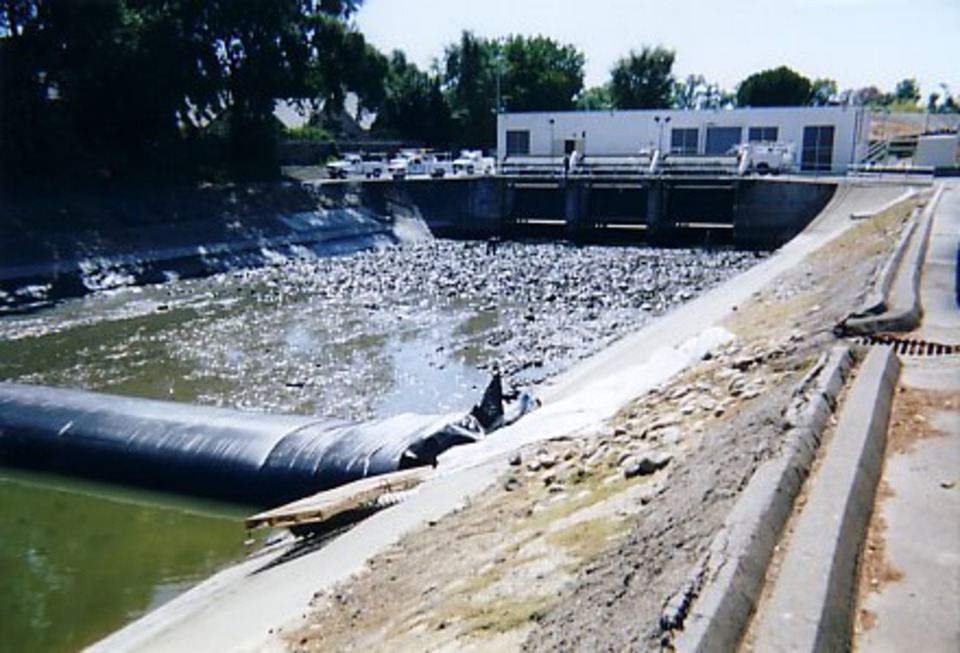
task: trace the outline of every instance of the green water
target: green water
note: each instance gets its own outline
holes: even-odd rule
[[[0,468],[0,650],[22,653],[76,651],[123,626],[126,622],[166,602],[226,564],[245,555],[242,509],[207,504],[12,470]]]
[[[472,366],[481,359],[479,334],[497,321],[494,313],[469,320],[472,313],[456,307],[445,313],[413,306],[386,306],[379,312],[342,300],[322,301],[287,288],[281,301],[277,287],[264,285],[261,279],[284,279],[283,271],[261,270],[244,274],[250,277],[241,289],[235,276],[176,282],[158,287],[135,288],[64,302],[42,312],[0,319],[0,379],[186,402],[290,413],[328,412],[351,418],[416,410],[428,412],[468,408],[485,376]],[[0,653],[75,651],[113,632],[245,554],[242,519],[253,510],[187,503],[175,497],[0,468]],[[451,344],[457,360],[451,361],[442,346]]]

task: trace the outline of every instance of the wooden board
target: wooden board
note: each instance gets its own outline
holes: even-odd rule
[[[434,471],[432,467],[421,467],[363,479],[309,496],[273,509],[253,515],[245,520],[245,525],[248,530],[267,526],[272,527],[286,527],[303,524],[322,522],[345,512],[366,506],[383,494],[405,491],[417,486]]]

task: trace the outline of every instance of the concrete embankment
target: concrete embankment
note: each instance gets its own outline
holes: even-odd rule
[[[881,472],[891,406],[900,368],[896,354],[890,349],[877,348],[868,354],[847,397],[837,425],[787,544],[787,548],[771,597],[760,615],[754,642],[757,651],[808,651],[843,650],[849,648],[856,600],[856,581],[857,565]]]
[[[410,213],[404,206],[387,208],[384,195],[344,189],[319,194],[297,184],[280,184],[267,186],[171,192],[170,196],[153,194],[74,198],[3,206],[0,224],[0,311],[28,309],[58,300],[117,287],[158,283],[178,278],[201,277],[232,269],[257,267],[292,258],[333,255],[404,239],[406,228],[397,221]]]

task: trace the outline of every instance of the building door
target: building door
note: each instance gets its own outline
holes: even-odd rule
[[[804,128],[801,162],[801,171],[827,172],[832,170],[832,160],[835,128],[831,125],[824,126],[808,126]]]
[[[741,139],[742,131],[741,127],[708,127],[706,134],[705,155],[721,155],[726,153],[741,143]]]

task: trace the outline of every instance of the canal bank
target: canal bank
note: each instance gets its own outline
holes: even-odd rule
[[[322,549],[227,589],[215,583],[190,596],[191,611],[160,612],[103,643],[129,650],[176,650],[186,645],[244,651],[285,646],[323,650],[345,639],[422,647],[426,636],[439,645],[465,645],[487,640],[520,643],[538,622],[541,647],[646,641],[648,627],[658,620],[663,600],[678,586],[756,464],[770,445],[768,426],[777,423],[778,398],[800,380],[810,356],[830,338],[830,328],[843,317],[880,257],[902,222],[862,226],[847,239],[851,213],[879,207],[902,194],[903,188],[849,188],[802,234],[769,261],[676,311],[556,379],[543,394],[545,408],[478,448],[452,452],[440,465],[441,478],[403,504],[370,519]],[[524,562],[522,524],[515,543],[511,524],[563,502],[591,488],[589,483],[577,489],[574,461],[582,460],[588,482],[594,465],[615,459],[605,474],[623,479],[620,440],[641,451],[652,446],[674,456],[663,474],[636,488],[641,507],[623,503],[623,510],[641,520],[625,545],[637,556],[615,555],[590,561],[586,577],[561,575],[560,604],[530,596],[531,612],[504,632],[473,628],[473,610],[510,613],[499,592],[517,592],[517,586],[503,584],[521,572],[506,561]],[[685,419],[700,419],[700,398],[688,414],[686,402],[709,378],[740,399],[708,409],[724,430],[714,436],[708,421],[688,432]],[[489,570],[468,605],[445,616],[439,606],[460,605],[463,580],[479,569]],[[718,323],[735,336],[734,342],[703,347],[706,327]],[[716,372],[668,381],[656,370],[677,371],[714,365]],[[619,427],[604,427],[603,419],[645,392]],[[536,579],[558,577],[531,569],[521,575],[528,590],[541,586]],[[590,596],[612,596],[605,580],[615,581],[628,598],[605,602]],[[493,482],[508,469],[514,451],[523,444],[512,481]],[[552,541],[541,525],[531,543],[546,547]],[[504,546],[522,545],[511,553],[483,538],[487,532]],[[586,612],[576,608],[583,601],[606,608]],[[771,374],[757,393],[750,384]],[[483,523],[497,523],[499,528],[471,530]],[[445,581],[447,566],[461,579]],[[533,505],[513,502],[526,496],[535,498]],[[748,373],[740,380],[732,379],[730,370]],[[431,569],[428,588],[424,590],[424,569]],[[313,608],[319,613],[300,629]],[[822,254],[810,255],[835,240]],[[662,541],[644,532],[663,533]],[[572,507],[555,516],[579,512]]]

